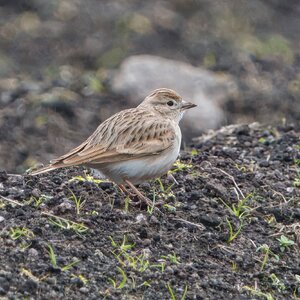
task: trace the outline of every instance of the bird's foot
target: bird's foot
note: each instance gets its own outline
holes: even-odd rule
[[[140,206],[144,204],[145,205],[149,207],[155,207],[160,206],[164,203],[160,202],[151,201],[148,197],[147,197],[142,194],[132,183],[126,180],[127,181],[125,181],[134,193],[133,193],[127,189],[126,189],[124,185],[119,185],[120,188],[123,193],[129,196],[132,200],[136,199],[138,200],[131,203],[135,206]]]

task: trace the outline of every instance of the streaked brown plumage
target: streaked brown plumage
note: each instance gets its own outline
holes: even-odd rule
[[[135,108],[124,110],[112,116],[102,123],[89,138],[80,145],[59,158],[52,160],[49,165],[31,173],[33,175],[41,174],[59,168],[77,165],[85,165],[97,169],[107,177],[123,187],[123,184],[135,184],[148,179],[162,175],[168,171],[177,157],[179,152],[181,139],[181,132],[178,124],[183,114],[184,110],[196,106],[191,103],[184,102],[180,96],[172,90],[163,88],[156,90],[147,97],[140,105]]]

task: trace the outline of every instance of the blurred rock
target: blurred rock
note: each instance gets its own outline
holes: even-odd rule
[[[115,92],[124,94],[129,97],[133,105],[139,104],[144,97],[149,94],[152,90],[163,87],[174,89],[185,99],[196,103],[198,107],[189,111],[182,122],[186,137],[198,134],[204,130],[217,127],[224,122],[224,115],[222,107],[228,98],[234,97],[237,91],[237,86],[230,76],[220,75],[201,68],[197,68],[186,63],[167,59],[161,57],[148,55],[139,55],[127,58],[122,64],[119,70],[112,79],[112,87]]]

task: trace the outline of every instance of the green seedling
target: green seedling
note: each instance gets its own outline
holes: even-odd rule
[[[158,268],[160,269],[161,273],[163,273],[165,269],[165,265],[166,265],[164,261],[161,262],[156,264],[152,264],[151,267]]]
[[[269,293],[265,293],[261,291],[254,288],[252,288],[248,286],[245,286],[242,288],[248,291],[253,295],[256,296],[261,297],[267,300],[274,300],[273,296]]]
[[[243,225],[243,224],[241,221],[239,226],[237,230],[237,231],[234,232],[233,227],[231,223],[228,219],[227,217],[226,220],[229,230],[229,237],[227,241],[229,243],[231,243],[240,233],[242,229]]]
[[[105,180],[97,179],[90,175],[86,174],[85,173],[85,177],[81,176],[75,176],[73,177],[68,181],[69,183],[74,181],[83,182],[91,182],[95,184],[97,184],[105,182],[110,182],[109,180]]]
[[[57,263],[56,257],[53,247],[50,245],[48,245],[48,250],[47,250],[49,255],[50,261],[53,267],[57,267],[58,266]],[[75,265],[81,261],[79,260],[75,260],[77,261],[72,262],[69,264],[61,268],[62,271],[66,271],[68,270]]]
[[[36,282],[41,281],[41,279],[33,275],[31,271],[27,269],[23,268],[21,268],[20,272],[23,276],[24,275],[32,280],[34,280]]]
[[[162,196],[166,199],[170,198],[168,197],[174,197],[175,199],[175,196],[171,189],[173,188],[171,187],[173,187],[175,183],[173,183],[168,187],[166,189],[162,182],[160,178],[157,178],[155,181],[159,183],[160,189],[161,193],[162,191]]]
[[[154,188],[153,191],[153,196],[152,205],[147,205],[147,213],[151,215],[152,215],[155,207],[156,196],[156,192]]]
[[[299,176],[293,180],[293,186],[296,187],[300,187],[300,176]]]
[[[252,162],[248,165],[242,165],[236,164],[234,165],[236,169],[243,173],[251,172],[252,173],[254,172],[255,168],[256,165],[255,165],[254,161],[250,161]]]
[[[72,200],[75,204],[77,216],[78,215],[80,214],[80,211],[83,207],[85,203],[85,201],[80,200],[82,199],[81,195],[79,198],[75,195],[71,189],[69,189],[70,192],[72,196],[68,198],[70,199],[68,200]]]
[[[221,202],[225,205],[230,212],[232,214],[235,216],[240,219],[247,216],[251,210],[251,207],[247,206],[246,203],[252,196],[252,193],[249,194],[241,200],[238,201],[237,205],[233,204],[232,205],[231,207],[224,201],[220,198],[219,198]]]
[[[285,252],[288,248],[294,245],[295,243],[294,241],[287,238],[286,236],[282,235],[281,236],[281,237],[276,240],[279,241],[280,245],[280,248],[281,252]]]
[[[191,153],[191,156],[195,156],[199,154],[198,150],[194,148],[195,149],[192,149],[190,153]]]
[[[176,212],[176,207],[172,205],[168,204],[163,204],[163,208],[167,211],[172,212]]]
[[[52,246],[50,245],[48,245],[48,252],[51,264],[52,264],[52,266],[56,267],[57,265],[56,255],[55,254]]]
[[[119,255],[119,260],[124,266],[128,266],[135,270],[136,270],[142,273],[149,268],[150,264],[149,260],[147,259],[146,258],[144,254],[141,254],[137,256],[131,255],[130,255],[127,253],[123,253],[122,256],[124,260],[122,262]]]
[[[80,260],[75,260],[77,261],[74,261],[67,265],[61,268],[62,271],[66,271],[70,269],[72,267],[80,262]]]
[[[169,292],[171,300],[176,300],[175,293],[173,291],[172,286],[171,288],[170,284],[167,284],[166,286]],[[180,300],[185,300],[188,288],[188,287],[186,284],[182,297],[181,295]]]
[[[77,223],[73,221],[60,217],[52,215],[51,216],[50,220],[49,218],[49,223],[60,228],[61,229],[73,230],[74,231],[79,235],[87,231],[88,229],[88,227],[81,223]],[[47,215],[49,215],[48,213]]]
[[[165,200],[171,198],[175,199],[175,196],[172,190],[172,186],[173,187],[175,183],[173,183],[168,187],[166,188],[160,178],[158,178],[153,181],[159,184],[159,188],[158,189],[155,185],[152,190],[153,198],[152,204],[148,206],[147,211],[150,214],[152,214],[154,210],[157,197],[159,195]]]
[[[43,195],[42,195],[41,196],[37,198],[38,197],[31,196],[28,202],[30,205],[30,203],[34,203],[35,208],[36,207],[38,207],[46,200],[51,199],[51,196]]]
[[[181,263],[179,261],[179,257],[178,259],[175,253],[172,254],[168,254],[167,256],[162,255],[164,256],[161,256],[161,258],[167,261],[170,261],[172,263],[177,264]]]
[[[127,238],[124,234],[123,239],[121,244],[116,243],[110,235],[109,238],[111,241],[112,246],[121,252],[125,252],[131,249],[135,246],[135,243],[129,244],[127,242]]]
[[[30,238],[34,237],[34,233],[30,230],[25,227],[15,227],[10,229],[10,237],[14,240],[16,240],[22,237]]]
[[[293,186],[296,187],[300,187],[300,171],[297,167],[296,169],[297,176],[293,181]]]
[[[151,287],[151,285],[148,281],[144,281],[140,286],[137,287],[143,287],[143,286],[147,287]]]
[[[267,138],[262,137],[257,141],[262,144],[265,143],[266,139]]]
[[[296,293],[300,294],[300,275],[297,275],[296,273],[295,277],[296,283],[296,287],[295,287],[293,295],[294,295],[295,300],[296,300],[298,299],[296,294],[298,294]]]
[[[187,164],[183,163],[179,160],[175,160],[177,161],[173,164],[173,168],[174,166],[175,168],[169,171],[168,170],[168,174],[171,174],[176,173],[180,171],[189,169],[193,168],[193,165],[191,164]]]
[[[124,270],[119,267],[117,267],[117,269],[119,272],[122,278],[122,279],[119,285],[117,285],[117,281],[111,278],[108,278],[108,279],[115,289],[122,289],[125,285],[127,281],[127,277],[125,272],[124,271]]]
[[[236,272],[237,270],[237,263],[233,261],[232,260],[231,268],[233,272]]]
[[[110,238],[112,246],[117,249],[112,252],[118,260],[120,264],[124,267],[131,267],[131,268],[140,272],[143,272],[150,267],[150,263],[148,259],[146,259],[146,257],[144,253],[137,255],[134,253],[130,253],[130,252],[133,248],[135,246],[135,242],[131,244],[127,243],[127,239],[125,235],[121,244],[116,243],[111,236]]]
[[[127,212],[129,212],[129,205],[131,200],[129,196],[127,196],[124,200],[124,210]]]
[[[263,262],[262,260],[261,269],[259,270],[263,271],[265,267],[269,257],[272,256],[274,257],[276,261],[279,261],[279,256],[275,254],[275,253],[271,251],[269,246],[266,244],[264,244],[260,246],[256,249],[257,252],[260,251],[264,253]]]
[[[273,273],[268,277],[270,278],[272,282],[272,286],[276,287],[278,291],[284,291],[286,288],[283,282]]]
[[[84,285],[86,285],[87,284],[89,280],[87,279],[82,275],[81,274],[79,275],[72,274],[73,279],[74,278],[78,278],[83,284]]]
[[[153,191],[153,193],[152,191],[153,196],[151,205],[147,205],[147,213],[151,215],[152,215],[154,210],[156,207],[155,208],[156,199],[158,194],[154,186]],[[159,180],[161,183],[160,179],[156,179]]]

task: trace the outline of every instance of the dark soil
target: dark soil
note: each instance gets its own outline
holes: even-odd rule
[[[5,171],[0,173],[0,194],[3,198],[0,203],[1,246],[0,251],[0,296],[4,299],[172,299],[171,292],[179,300],[186,291],[185,299],[297,299],[300,295],[300,213],[299,134],[295,133],[292,127],[272,128],[252,124],[227,127],[200,138],[181,157],[181,162],[172,173],[178,183],[174,184],[171,176],[163,177],[161,186],[157,181],[143,184],[139,187],[150,199],[163,200],[165,204],[157,210],[144,207],[127,206],[124,198],[111,182],[86,181],[84,168],[63,169],[35,177],[7,175]],[[245,201],[238,218],[226,206],[237,208],[239,202]],[[239,234],[229,243],[229,223],[235,233],[240,229]],[[77,215],[74,198],[83,202]],[[54,250],[56,261],[50,259],[49,244]],[[278,241],[285,237],[289,240],[284,246]],[[18,228],[23,231],[18,237]]]

